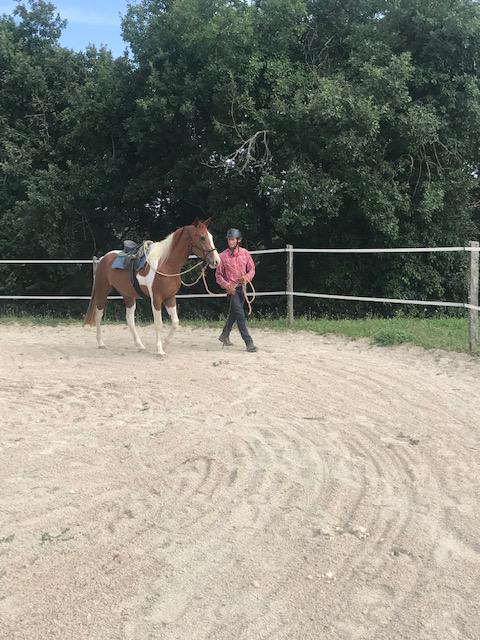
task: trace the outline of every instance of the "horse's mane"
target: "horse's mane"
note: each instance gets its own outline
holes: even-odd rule
[[[164,239],[158,242],[154,242],[152,243],[148,252],[148,256],[149,262],[157,261],[157,266],[163,263],[167,258],[170,252],[173,240],[174,233],[172,233]]]

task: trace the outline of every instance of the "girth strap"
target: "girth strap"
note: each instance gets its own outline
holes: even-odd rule
[[[129,267],[130,281],[135,290],[141,298],[145,299],[149,299],[149,295],[146,295],[142,290],[140,286],[136,277],[135,266],[135,258],[130,261]]]

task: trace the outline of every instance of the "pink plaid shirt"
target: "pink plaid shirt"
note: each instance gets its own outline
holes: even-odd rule
[[[244,247],[239,247],[235,250],[233,256],[229,248],[225,250],[220,254],[221,261],[220,264],[216,269],[216,282],[223,288],[230,286],[237,286],[240,277],[246,275],[248,280],[251,281],[255,274],[255,266],[252,257],[248,251]]]

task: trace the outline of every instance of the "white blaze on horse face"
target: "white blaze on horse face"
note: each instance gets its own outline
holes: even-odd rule
[[[220,263],[220,257],[215,247],[212,234],[208,231],[209,240],[210,238],[211,247],[215,249],[213,253],[211,254],[212,258],[212,263],[214,263],[209,266],[212,268],[216,268]]]

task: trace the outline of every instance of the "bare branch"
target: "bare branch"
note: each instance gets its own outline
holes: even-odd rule
[[[242,175],[249,171],[256,169],[262,171],[266,171],[270,166],[272,157],[268,142],[268,130],[260,130],[246,140],[242,140],[241,146],[227,156],[220,157],[218,161],[212,159],[205,163],[206,166],[217,169],[222,168],[226,171],[230,170],[234,170]]]
[[[442,174],[443,167],[442,167],[437,151],[436,145],[437,144],[433,143],[433,148],[437,162],[437,166],[439,174]]]

